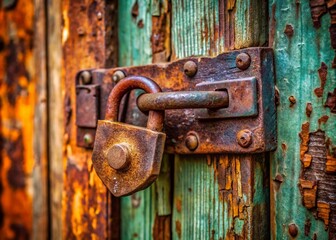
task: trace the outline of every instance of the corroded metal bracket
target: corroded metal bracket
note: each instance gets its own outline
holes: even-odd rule
[[[273,56],[272,48],[250,48],[221,54],[214,58],[206,57],[193,57],[162,64],[154,64],[143,66],[114,68],[110,69],[88,69],[79,72],[76,77],[77,95],[77,123],[82,123],[77,125],[77,145],[91,148],[95,135],[94,117],[104,120],[107,98],[111,90],[120,79],[126,76],[142,76],[152,79],[162,88],[163,92],[182,91],[208,91],[211,96],[211,91],[220,91],[227,92],[228,98],[228,105],[222,108],[204,108],[170,109],[165,111],[164,130],[167,136],[165,151],[169,153],[188,154],[233,153],[256,153],[274,150],[276,145],[276,119]],[[133,92],[123,100],[119,114],[120,120],[134,125],[145,126],[147,116],[137,108],[137,98],[139,107],[143,110],[153,109],[153,104],[149,104],[153,96],[145,94],[138,98],[139,92]],[[166,102],[173,98],[162,92],[161,97],[161,108],[168,109]],[[206,94],[194,94],[200,98]],[[84,109],[80,109],[86,106],[97,106]],[[160,103],[160,95],[155,99]]]

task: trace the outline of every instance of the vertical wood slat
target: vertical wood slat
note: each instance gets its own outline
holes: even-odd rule
[[[169,1],[144,1],[129,0],[125,1],[119,1],[119,65],[123,66],[134,65],[142,65],[159,61],[166,61],[170,56],[170,19],[169,12],[170,10]],[[161,174],[155,183],[149,188],[136,193],[131,196],[122,198],[121,201],[121,235],[122,239],[130,239],[134,238],[145,239],[170,239],[170,217],[171,213],[170,198],[170,162],[166,155],[162,166],[162,170]],[[132,109],[126,119],[132,121],[132,116],[141,113],[136,109]],[[137,92],[129,97],[132,98],[139,93]],[[143,123],[133,123],[139,126]]]
[[[40,221],[44,218],[43,203],[40,206],[43,211],[39,212],[32,208],[33,202],[43,202],[46,193],[41,185],[45,183],[43,178],[45,159],[43,153],[45,146],[41,145],[41,153],[33,141],[33,136],[40,132],[35,129],[34,120],[39,121],[42,116],[34,117],[36,102],[44,89],[35,89],[44,81],[38,71],[44,68],[35,68],[37,53],[34,47],[34,38],[41,37],[38,33],[34,33],[34,6],[33,1],[20,1],[10,7],[4,0],[0,12],[0,99],[1,103],[0,114],[1,147],[0,168],[0,237],[8,239],[27,239],[33,237],[33,221]],[[37,180],[42,181],[37,185],[35,184]],[[35,176],[36,170],[40,175]],[[41,192],[35,192],[38,188]]]
[[[115,239],[119,237],[118,233],[112,225],[117,226],[118,216],[113,216],[114,212],[110,205],[112,200],[106,188],[93,170],[91,158],[91,151],[76,146],[75,103],[76,105],[75,76],[78,71],[85,68],[93,68],[111,66],[116,63],[116,50],[115,45],[116,41],[114,19],[115,12],[117,7],[115,2],[95,1],[87,1],[81,2],[70,0],[66,1],[48,1],[48,57],[49,91],[49,133],[50,151],[51,219],[51,239],[81,239],[94,238],[98,239],[109,238]]]
[[[173,227],[173,239],[216,239],[220,238],[233,239],[269,239],[268,211],[269,205],[268,195],[269,191],[268,180],[268,159],[262,155],[250,156],[223,155],[218,158],[211,159],[205,156],[176,156],[174,176]],[[201,1],[191,3],[177,0],[172,0],[172,40],[173,56],[178,59],[192,55],[215,55],[228,49],[265,45],[267,15],[256,18],[254,9],[259,7],[261,12],[267,12],[267,1],[216,1]],[[254,36],[256,32],[261,33]]]
[[[47,36],[48,66],[47,70],[48,78],[48,130],[49,150],[49,170],[50,192],[50,227],[51,225],[50,232],[51,239],[61,239],[62,235],[62,205],[63,177],[63,131],[63,114],[63,91],[64,87],[62,83],[62,31],[61,25],[62,17],[61,1],[49,1],[47,7]]]
[[[34,194],[33,205],[33,232],[32,239],[47,239],[49,236],[49,214],[48,181],[48,154],[47,117],[47,63],[46,16],[47,18],[45,1],[39,0],[34,0],[34,62],[36,82],[36,92],[34,120],[34,133],[33,137],[34,147],[33,147],[35,162],[34,161],[33,180],[33,190]]]
[[[287,1],[269,0],[270,22],[270,46],[274,48],[277,86],[280,92],[280,104],[278,108],[278,147],[272,158],[271,164],[272,208],[271,215],[272,239],[290,239],[296,231],[298,233],[296,239],[334,239],[336,229],[332,222],[336,212],[334,201],[335,186],[334,173],[326,171],[327,159],[334,159],[335,155],[336,131],[335,125],[336,117],[325,104],[328,97],[328,93],[332,93],[336,87],[336,74],[333,64],[335,52],[331,45],[334,39],[330,39],[330,28],[332,19],[327,9],[327,1]],[[320,19],[321,27],[315,28],[311,13],[313,6],[316,7],[317,15],[324,12]],[[330,204],[330,212],[322,217],[319,213],[318,205],[322,198],[325,205]],[[315,186],[304,186],[305,181],[315,183]],[[329,220],[329,228],[326,230],[325,220]]]

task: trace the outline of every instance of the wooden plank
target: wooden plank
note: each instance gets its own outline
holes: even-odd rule
[[[166,61],[170,56],[170,9],[168,1],[161,1],[151,0],[146,1],[129,0],[125,1],[119,1],[119,66],[137,65],[141,65],[159,61]],[[134,238],[143,239],[170,239],[170,217],[171,213],[170,200],[170,163],[166,156],[165,158],[161,174],[157,182],[147,189],[134,194],[129,197],[122,198],[121,203],[121,235],[122,239],[130,239]],[[135,107],[126,118],[131,119],[133,115],[141,114]],[[131,98],[135,97],[132,93]],[[135,95],[140,94],[137,91]]]
[[[115,212],[111,209],[111,198],[106,188],[93,170],[90,151],[76,146],[75,103],[75,75],[80,69],[110,66],[116,63],[117,54],[115,49],[116,39],[113,34],[115,28],[112,16],[115,15],[116,6],[115,2],[93,1],[80,2],[71,0],[67,1],[48,1],[48,37],[49,62],[48,66],[49,80],[49,138],[50,146],[51,210],[52,217],[51,222],[52,230],[51,235],[52,239],[90,239],[119,238],[118,231],[113,231],[113,226],[118,226],[117,218],[112,217]]]
[[[45,92],[45,62],[43,58],[39,59],[38,50],[41,54],[45,53],[43,44],[35,48],[37,40],[43,41],[43,19],[35,19],[35,14],[44,14],[35,6],[39,5],[34,1],[19,1],[15,4],[10,6],[3,3],[0,12],[0,96],[1,106],[0,115],[1,123],[0,129],[1,133],[0,182],[0,236],[4,239],[24,239],[46,237],[47,231],[46,210],[47,212],[46,197],[46,149],[45,123],[46,114],[39,111],[46,108],[44,100]],[[33,220],[41,224],[41,230],[38,234],[33,227]],[[36,141],[36,134],[41,134],[40,141]],[[36,125],[41,125],[41,129],[36,129]],[[37,63],[41,63],[36,70]]]
[[[40,0],[34,0],[34,64],[36,83],[36,95],[34,107],[35,108],[34,117],[34,133],[33,138],[34,150],[34,167],[32,175],[33,177],[33,191],[34,195],[33,204],[33,218],[32,222],[33,226],[33,232],[32,239],[47,239],[49,236],[49,221],[48,184],[48,156],[47,115],[47,54],[46,23],[46,6],[44,1]]]
[[[47,7],[47,36],[48,66],[47,70],[48,78],[48,133],[49,148],[48,150],[49,158],[49,171],[50,189],[53,189],[50,192],[50,233],[51,239],[60,239],[62,235],[62,210],[63,172],[63,121],[63,96],[62,92],[64,88],[62,78],[62,35],[61,22],[62,14],[60,1],[49,1]]]
[[[335,26],[334,11],[335,3],[331,1],[287,1],[270,0],[269,4],[270,20],[270,42],[275,51],[276,74],[277,84],[280,91],[280,104],[278,108],[278,148],[271,161],[272,195],[271,219],[273,239],[288,239],[297,235],[296,239],[335,239],[336,234],[335,169],[329,167],[335,159],[336,125],[336,117],[332,110],[335,105],[333,96],[336,86],[336,76],[334,59],[335,55],[335,38],[332,33]]]
[[[236,155],[223,155],[218,157],[196,156],[176,156],[174,171],[173,233],[173,239],[269,239],[268,221],[269,195],[268,176],[268,158],[261,155],[246,155],[242,156]],[[216,55],[224,50],[252,46],[260,46],[265,44],[267,17],[266,13],[261,17],[256,17],[254,10],[260,8],[258,16],[264,11],[265,1],[200,1],[192,3],[178,0],[172,0],[172,40],[173,56],[178,59],[192,55]]]

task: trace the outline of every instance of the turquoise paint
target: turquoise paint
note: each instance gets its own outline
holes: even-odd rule
[[[287,0],[270,0],[269,5],[269,12],[272,13],[272,6],[275,7],[275,15],[269,18],[276,18],[274,44],[277,86],[280,91],[280,105],[278,109],[278,148],[272,157],[271,166],[271,178],[274,179],[279,174],[283,176],[284,180],[280,185],[279,191],[273,191],[272,200],[274,204],[274,212],[273,217],[275,221],[273,228],[274,234],[272,239],[290,239],[288,232],[288,225],[293,222],[298,226],[299,232],[297,239],[312,239],[315,232],[318,239],[328,239],[323,222],[315,219],[311,212],[302,205],[302,201],[298,186],[301,168],[300,155],[300,142],[299,133],[304,122],[310,122],[310,133],[319,129],[318,120],[323,115],[329,115],[328,123],[321,127],[331,139],[335,145],[336,141],[335,114],[330,114],[330,110],[323,107],[327,91],[332,91],[336,85],[335,70],[330,67],[335,53],[331,47],[328,27],[330,23],[330,18],[328,14],[322,17],[322,26],[319,30],[313,27],[309,5],[309,1],[301,1],[297,7],[295,1]],[[325,62],[328,66],[328,79],[324,91],[323,98],[317,98],[313,90],[321,85],[317,71],[321,67],[321,62]],[[287,24],[292,24],[295,34],[290,38],[283,33]],[[313,111],[310,118],[306,117],[305,110],[307,102],[313,103]],[[309,236],[304,235],[305,220],[310,218],[311,228]],[[295,96],[297,102],[293,107],[289,107],[288,96]],[[281,145],[287,145],[287,150],[283,151]]]
[[[241,235],[243,231],[244,224],[244,220],[238,219],[240,218],[235,218],[234,221],[234,230],[237,235]]]

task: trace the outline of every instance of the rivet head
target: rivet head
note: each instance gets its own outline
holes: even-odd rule
[[[116,170],[120,170],[124,169],[129,165],[130,159],[129,149],[126,143],[119,143],[121,144],[116,144],[111,147],[108,151],[107,155],[107,159],[110,166],[111,167]]]
[[[81,72],[80,76],[80,80],[82,84],[90,84],[92,80],[92,77],[90,72],[88,71],[85,71]]]
[[[236,137],[237,139],[238,144],[242,147],[246,148],[250,146],[252,143],[252,133],[251,131],[247,129],[244,129],[238,132]]]
[[[122,79],[126,77],[125,73],[119,70],[117,70],[113,75],[112,80],[113,78],[113,81],[117,83],[118,82]]]
[[[90,133],[86,133],[83,137],[83,138],[85,145],[90,146],[93,142],[93,138],[91,134]]]
[[[241,53],[237,55],[236,60],[236,65],[239,69],[244,70],[245,70],[249,67],[251,63],[251,59],[249,55],[245,53]]]
[[[197,64],[193,61],[187,61],[184,65],[184,72],[187,76],[191,77],[195,76],[196,72],[197,74],[197,68],[198,70]]]
[[[185,144],[187,148],[191,151],[192,151],[196,150],[199,144],[199,142],[198,137],[196,133],[189,133],[186,138],[185,140]]]
[[[102,12],[98,12],[97,14],[97,18],[98,20],[102,20],[103,17]]]
[[[288,231],[291,237],[295,238],[298,234],[298,228],[296,224],[293,223],[288,226]]]

